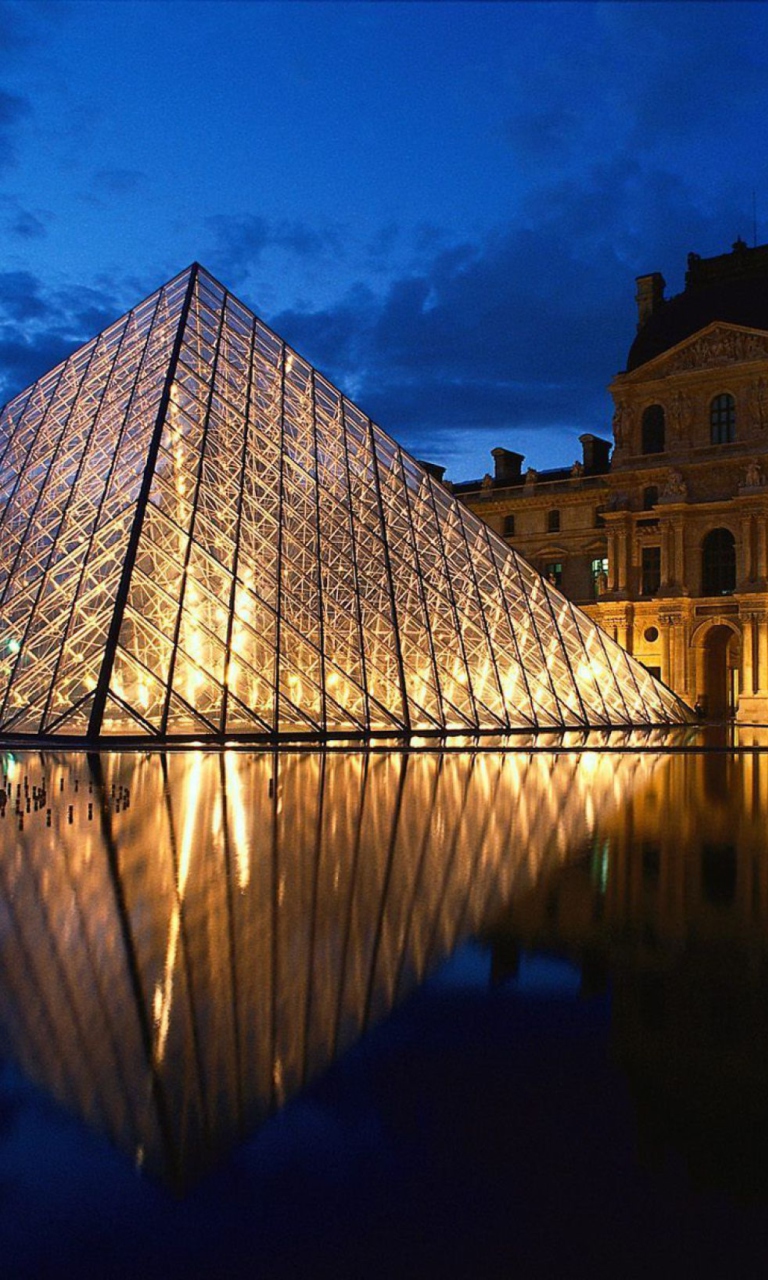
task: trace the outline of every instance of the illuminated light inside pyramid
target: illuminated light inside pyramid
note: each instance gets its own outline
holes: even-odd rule
[[[689,710],[411,458],[358,408],[202,269],[194,266],[165,286],[8,405],[3,412],[0,478],[0,734],[217,738],[470,732],[685,722]]]

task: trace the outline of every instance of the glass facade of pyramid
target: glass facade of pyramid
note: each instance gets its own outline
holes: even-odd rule
[[[174,279],[8,404],[0,416],[0,736],[214,740],[493,732],[685,722],[690,711],[541,577],[347,399],[197,264]]]

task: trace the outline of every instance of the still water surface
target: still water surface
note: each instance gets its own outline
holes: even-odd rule
[[[0,1245],[4,1275],[384,1275],[579,1274],[574,1258],[626,1274],[721,1258],[726,1275],[738,1259],[742,1275],[768,1240],[768,757],[754,733],[733,749],[688,729],[664,740],[648,734],[569,750],[208,753],[18,754],[3,760],[5,807],[0,818],[0,1028],[6,1057],[0,1075]]]

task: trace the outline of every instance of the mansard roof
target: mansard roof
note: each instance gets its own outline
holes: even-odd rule
[[[698,332],[713,322],[719,321],[768,332],[768,254],[764,245],[751,250],[738,240],[732,253],[709,259],[702,259],[693,254],[689,256],[689,267],[684,291],[668,300],[663,300],[640,328],[631,346],[627,362],[627,372],[634,370]]]

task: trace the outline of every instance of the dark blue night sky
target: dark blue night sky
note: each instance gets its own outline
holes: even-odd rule
[[[760,3],[168,3],[29,1],[0,6],[0,401],[10,397],[192,260],[199,260],[416,455],[447,464],[450,480],[483,475],[495,444],[519,450],[536,467],[569,463],[580,454],[579,432],[610,433],[610,402],[604,387],[623,364],[635,328],[634,276],[661,269],[672,293],[682,288],[686,255],[724,253],[736,238],[768,240],[768,9]]]

